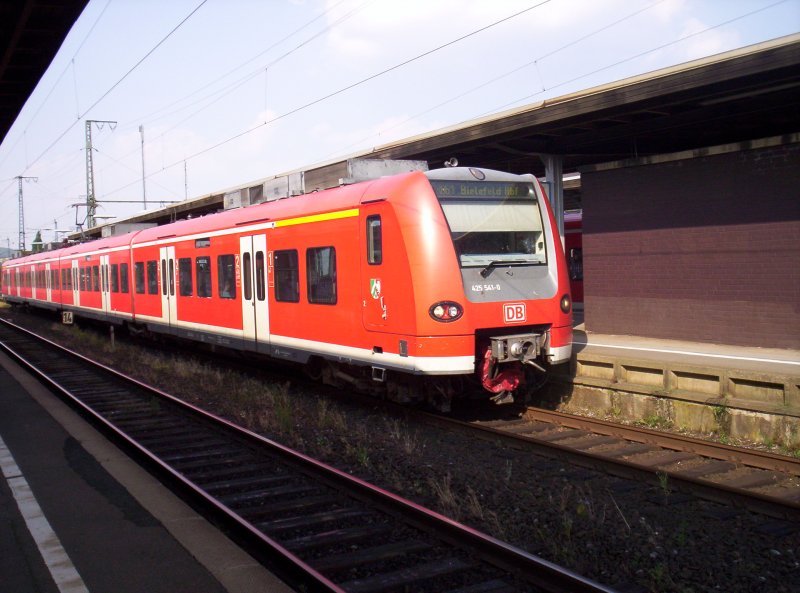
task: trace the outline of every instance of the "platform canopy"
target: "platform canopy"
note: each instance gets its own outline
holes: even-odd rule
[[[67,35],[89,0],[0,0],[0,142],[2,142],[31,94],[53,59]]]

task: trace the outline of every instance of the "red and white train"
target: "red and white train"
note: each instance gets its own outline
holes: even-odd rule
[[[474,168],[458,167],[392,176],[237,209],[6,261],[2,266],[2,296],[7,302],[46,308],[303,364],[311,374],[331,383],[357,383],[395,401],[427,400],[443,409],[453,398],[477,391],[504,402],[525,384],[527,375],[570,360],[572,317],[567,266],[553,215],[536,178]]]

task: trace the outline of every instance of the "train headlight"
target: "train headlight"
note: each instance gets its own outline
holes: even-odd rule
[[[569,294],[564,294],[561,298],[560,302],[560,306],[561,310],[565,313],[569,313],[571,308],[571,300]]]
[[[434,303],[429,309],[429,315],[435,320],[441,322],[452,322],[462,317],[463,313],[463,308],[457,303],[450,301],[441,301],[443,302]]]

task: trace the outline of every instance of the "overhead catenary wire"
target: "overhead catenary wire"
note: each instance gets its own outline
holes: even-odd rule
[[[71,58],[46,95],[34,113],[30,116],[28,125],[24,129],[23,134],[19,136],[15,142],[8,148],[7,154],[0,162],[0,168],[4,165],[6,161],[13,153],[14,149],[25,136],[29,129],[31,124],[35,121],[42,109],[48,102],[53,93],[71,67],[74,75],[74,69],[75,59],[78,55],[102,18],[111,3],[111,0],[107,0],[106,4],[100,13],[97,17],[73,54]],[[77,112],[77,83],[75,83],[76,103],[76,114]]]
[[[146,60],[195,14],[208,0],[203,0],[137,62],[118,80],[108,89],[88,108],[74,121],[31,163],[26,167],[25,172],[26,172],[43,158],[76,124],[81,119],[100,103],[111,93]]]

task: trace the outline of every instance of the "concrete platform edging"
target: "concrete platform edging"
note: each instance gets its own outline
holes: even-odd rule
[[[800,376],[757,372],[662,361],[625,358],[582,352],[573,358],[570,374],[558,376],[545,397],[561,411],[601,414],[624,420],[667,426],[705,434],[715,433],[722,439],[742,439],[760,443],[780,445],[791,450],[800,448]]]

